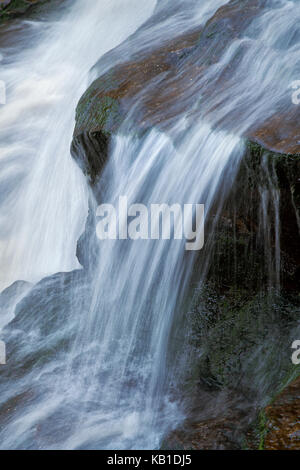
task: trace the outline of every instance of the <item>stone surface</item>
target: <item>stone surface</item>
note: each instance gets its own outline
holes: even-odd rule
[[[300,315],[300,260],[298,219],[300,212],[300,185],[298,181],[300,158],[267,152],[257,144],[250,143],[236,181],[223,208],[211,247],[206,244],[196,263],[192,285],[197,286],[189,295],[193,300],[188,316],[191,330],[189,335],[193,360],[186,366],[189,375],[187,390],[197,379],[197,387],[187,394],[187,419],[183,426],[166,437],[163,447],[169,449],[257,449],[273,445],[280,446],[285,440],[292,449],[298,446],[299,401],[295,393],[292,403],[277,401],[265,410],[265,406],[290,382],[300,375],[300,366],[293,366],[291,359],[293,341],[300,337],[299,321]],[[267,249],[261,235],[260,207],[262,203],[262,194],[269,195],[272,204],[274,191],[280,190],[279,216],[281,221],[280,250],[281,261],[280,268],[281,290],[270,288],[270,277],[274,283],[273,273],[268,272],[268,260],[274,261],[274,215],[270,209],[268,222],[270,237]],[[211,266],[203,286],[199,287],[199,276],[203,270],[202,259],[206,260],[211,248],[212,254]],[[273,433],[265,433],[270,428]]]
[[[45,4],[50,3],[54,3],[54,2],[58,5],[67,0],[0,0],[0,23],[10,20],[23,15],[23,14],[28,13],[34,12],[36,8]]]
[[[266,433],[264,441],[264,448],[267,450],[300,450],[300,377],[297,380],[284,389],[282,393],[276,398],[272,404],[267,407],[265,411],[266,419]]]
[[[205,74],[209,66],[217,63],[223,54],[235,40],[242,37],[244,31],[254,17],[261,12],[266,2],[257,0],[245,1],[233,0],[228,4],[220,8],[204,27],[199,28],[176,38],[156,50],[135,55],[128,61],[116,66],[95,80],[83,96],[78,105],[74,135],[73,156],[77,154],[78,143],[89,140],[90,135],[97,138],[98,133],[108,135],[117,131],[126,119],[126,126],[141,132],[154,126],[165,131],[184,114],[188,111],[191,117],[195,114],[209,120],[219,105],[208,103],[212,94],[229,90],[231,85],[232,67],[237,67],[233,60],[222,73],[218,80],[211,83],[205,81]],[[297,123],[300,119],[300,106],[293,105],[289,92],[285,100],[281,104],[280,111],[269,115],[261,122],[257,122],[245,132],[245,136],[258,143],[267,149],[286,154],[300,154],[300,141]],[[248,110],[244,109],[232,109],[228,115],[219,118],[217,125],[234,132],[233,122],[237,123]],[[202,95],[201,101],[197,102],[196,97]],[[134,120],[130,117],[134,108]]]

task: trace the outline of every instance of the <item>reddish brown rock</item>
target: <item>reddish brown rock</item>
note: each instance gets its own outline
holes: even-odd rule
[[[237,424],[236,420],[224,417],[211,419],[190,425],[185,431],[185,429],[174,432],[167,440],[164,446],[168,449],[177,450],[236,450],[240,449],[240,445],[235,441],[234,434]]]
[[[299,378],[286,388],[265,411],[267,421],[266,424],[267,430],[264,448],[267,450],[300,450],[300,378]]]
[[[252,19],[259,15],[265,5],[264,1],[253,0],[249,2],[233,0],[217,11],[204,27],[174,39],[159,49],[136,56],[128,62],[117,66],[94,82],[82,98],[78,106],[76,127],[74,132],[75,140],[84,133],[94,133],[100,131],[115,132],[134,107],[139,120],[132,125],[143,129],[154,126],[166,130],[169,124],[179,120],[183,114],[188,114],[193,120],[193,113],[208,120],[222,107],[222,100],[210,103],[210,97],[220,92],[225,96],[230,93],[231,79],[237,65],[233,60],[222,72],[219,78],[211,83],[205,80],[208,67],[218,62],[223,54],[236,39],[240,38]],[[246,137],[261,144],[265,148],[281,153],[298,154],[300,150],[300,140],[297,122],[300,122],[300,106],[294,106],[290,98],[286,103],[282,103],[281,112],[268,117],[261,122],[256,122],[246,133]],[[248,110],[244,109],[232,109],[229,114],[222,117],[222,113],[217,125],[235,131],[233,123],[237,123],[237,130],[239,121]],[[197,103],[199,95],[202,100]]]

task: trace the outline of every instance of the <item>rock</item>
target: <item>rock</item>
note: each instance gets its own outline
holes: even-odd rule
[[[91,280],[83,269],[67,273],[58,273],[43,279],[31,288],[22,298],[16,306],[14,319],[1,331],[0,339],[6,343],[6,366],[0,368],[0,384],[1,388],[0,405],[0,433],[5,432],[9,423],[31,412],[38,402],[43,409],[43,402],[49,404],[49,390],[55,393],[53,386],[57,376],[62,378],[67,374],[68,366],[68,358],[72,357],[75,336],[80,333],[83,326],[82,319],[84,313],[89,311],[91,299]],[[31,427],[29,432],[25,430],[23,436],[25,442],[21,448],[44,448],[50,445],[59,431],[63,432],[67,422],[65,408],[50,410],[49,416],[41,416],[39,427]],[[24,289],[23,283],[16,283],[5,292],[5,297],[17,290]],[[63,379],[56,384],[62,394]],[[68,381],[68,388],[65,392],[67,397],[72,383]],[[71,421],[73,426],[76,419],[76,412]],[[53,432],[53,426],[61,430]],[[74,405],[74,410],[78,411],[78,405]],[[72,395],[72,404],[76,400]],[[76,315],[77,310],[82,315]],[[51,428],[52,434],[48,435]],[[64,420],[60,421],[63,415]]]
[[[8,5],[10,2],[11,4],[11,0],[0,0],[0,9],[2,9]]]
[[[22,388],[22,377],[27,374],[36,374],[38,370],[42,370],[45,364],[60,356],[65,357],[65,349],[72,339],[80,320],[73,315],[74,303],[80,302],[82,306],[82,312],[87,311],[89,299],[90,280],[84,270],[77,270],[69,273],[59,273],[45,278],[25,291],[27,283],[16,283],[1,294],[7,297],[11,294],[16,293],[22,289],[24,294],[15,309],[15,317],[1,332],[1,340],[5,341],[7,350],[7,367],[0,369],[0,381],[2,385],[14,382]],[[1,407],[6,405],[0,399],[0,419],[1,417]]]
[[[5,289],[0,293],[0,330],[10,321],[11,321],[14,315],[14,311],[16,307],[19,302],[26,294],[31,288],[32,284],[28,282],[24,281],[17,281]]]
[[[264,449],[267,450],[300,450],[300,377],[298,379],[285,388],[265,410],[265,426]]]
[[[166,437],[163,448],[170,449],[257,449],[262,446],[267,426],[265,408],[284,387],[286,383],[300,375],[300,368],[291,364],[292,342],[300,337],[299,321],[300,315],[300,260],[298,219],[300,211],[300,186],[298,180],[300,172],[300,158],[296,156],[285,156],[262,149],[259,145],[248,142],[246,154],[235,183],[224,205],[211,245],[206,245],[195,266],[192,285],[200,286],[191,290],[189,296],[194,299],[187,317],[190,328],[191,361],[186,363],[187,382],[184,388],[187,418],[183,426]],[[262,223],[260,219],[260,208],[263,196],[269,195],[272,205],[274,201],[274,190],[281,191],[278,212],[281,222],[280,247],[280,268],[281,290],[270,286],[270,281],[276,284],[273,269],[269,270],[269,260],[274,260],[275,238],[275,216],[270,208],[268,222],[271,235],[266,249],[262,234]],[[292,423],[299,422],[298,403],[282,409],[282,418]],[[212,255],[210,270],[203,282],[203,264]],[[292,433],[293,445],[298,445],[296,426]],[[207,223],[215,223],[213,215]]]
[[[67,0],[0,0],[0,24],[9,20],[16,18],[25,14],[31,14],[36,13],[38,8],[44,5],[49,3],[53,4],[58,5],[66,1]]]
[[[257,0],[244,1],[232,0],[217,11],[204,27],[197,28],[166,43],[160,48],[135,54],[126,61],[113,67],[103,75],[101,62],[94,68],[94,74],[99,70],[100,77],[95,80],[80,100],[77,109],[72,154],[81,165],[94,182],[101,169],[107,153],[102,150],[99,154],[99,162],[95,164],[95,154],[105,139],[109,142],[109,136],[122,128],[125,133],[133,130],[140,133],[154,126],[165,132],[188,111],[191,116],[196,115],[209,121],[213,118],[213,123],[232,132],[239,131],[240,123],[247,120],[248,107],[241,101],[227,113],[222,112],[222,104],[229,95],[233,84],[232,79],[239,63],[234,57],[218,78],[207,76],[207,72],[211,66],[219,62],[222,56],[234,42],[243,37],[243,33],[253,18],[263,12],[266,2]],[[277,103],[276,114],[273,109],[268,110],[251,124],[244,132],[245,137],[274,152],[285,154],[300,154],[299,132],[296,124],[300,118],[300,107],[292,104],[291,95],[288,91],[284,99]],[[248,44],[244,41],[239,47],[235,56],[239,57],[247,51]],[[80,147],[88,147],[90,152],[83,159]],[[132,108],[135,114],[132,121]],[[211,99],[216,94],[216,100]]]
[[[300,149],[297,125],[300,117],[300,108],[293,105],[288,92],[275,109],[268,109],[241,133],[247,142],[247,148],[236,183],[224,205],[214,238],[207,244],[196,263],[191,286],[200,285],[199,289],[189,291],[193,301],[189,314],[190,338],[193,349],[190,362],[186,364],[188,416],[184,426],[170,434],[162,447],[169,449],[221,449],[258,448],[261,443],[261,413],[287,380],[300,374],[299,368],[291,365],[291,344],[298,332],[300,276],[299,226],[300,216]],[[233,133],[239,131],[239,124],[245,122],[249,111],[244,103],[231,107],[228,114],[222,112],[222,100],[210,100],[213,95],[230,98],[229,92],[239,56],[247,51],[247,41],[242,41],[237,54],[217,78],[212,74],[207,78],[208,69],[219,62],[224,53],[237,39],[241,39],[248,24],[262,12],[267,3],[263,0],[232,0],[217,11],[206,24],[165,43],[154,50],[133,54],[103,74],[102,61],[94,69],[98,76],[81,99],[77,108],[72,153],[95,189],[108,155],[111,136],[118,132],[142,134],[154,126],[167,134],[173,126],[187,112],[192,120],[195,115]],[[262,227],[261,213],[262,195],[267,195],[270,202],[269,219],[264,221],[267,229]],[[277,273],[275,263],[276,233],[280,240],[280,266]],[[204,264],[212,253],[213,260],[203,286],[201,274],[208,267]],[[275,227],[277,214],[281,222],[280,233]],[[274,193],[280,198],[276,208]],[[275,285],[279,276],[282,289]],[[214,224],[213,215],[207,224]],[[211,119],[214,114],[218,115],[218,120]]]
[[[218,418],[192,424],[185,429],[179,430],[167,437],[163,443],[162,448],[164,450],[237,450],[242,448],[236,441],[235,435],[237,420],[233,418]]]

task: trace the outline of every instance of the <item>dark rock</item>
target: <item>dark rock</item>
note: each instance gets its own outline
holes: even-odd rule
[[[35,12],[43,5],[49,3],[54,3],[58,4],[67,0],[5,0],[0,3],[0,24],[14,18],[20,17],[26,13],[30,15]]]
[[[71,149],[71,153],[76,162],[88,179],[91,185],[94,185],[102,170],[108,157],[109,143],[109,136],[104,132],[99,130],[94,132],[84,132],[73,138]]]
[[[183,428],[176,431],[167,438],[168,448],[200,449],[229,448],[257,448],[262,445],[262,437],[266,424],[265,407],[289,383],[300,374],[300,367],[292,364],[291,358],[293,341],[299,338],[300,303],[299,298],[300,284],[299,217],[300,211],[299,196],[300,156],[287,156],[264,150],[258,144],[248,143],[247,151],[235,183],[225,203],[212,241],[204,250],[196,264],[193,283],[200,285],[194,292],[189,317],[191,346],[194,350],[193,359],[187,368],[190,377],[188,381],[189,387],[197,380],[197,386],[188,393],[188,418]],[[284,438],[293,449],[299,446],[297,426],[298,418],[298,403],[279,409],[276,419],[286,424],[286,430],[277,431],[276,422],[273,422],[273,433],[270,445],[283,445]],[[279,274],[281,286],[277,289],[275,271],[276,211],[281,223],[279,234],[280,246],[280,261]],[[261,207],[263,195],[269,202],[266,233],[261,218]],[[203,282],[203,262],[212,251],[212,258],[209,271]],[[239,432],[227,434],[230,426]],[[275,194],[281,195],[275,208]],[[243,417],[239,416],[242,409],[247,414]]]

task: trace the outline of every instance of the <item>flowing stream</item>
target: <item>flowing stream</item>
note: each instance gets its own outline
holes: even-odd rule
[[[110,240],[100,244],[96,266],[92,273],[85,273],[76,257],[76,243],[84,229],[88,211],[88,203],[96,205],[85,178],[71,157],[69,151],[74,125],[75,107],[94,74],[89,72],[98,60],[104,71],[136,50],[146,49],[174,35],[174,31],[184,31],[207,21],[227,1],[213,0],[174,2],[147,0],[77,0],[69,4],[61,18],[51,17],[50,21],[25,21],[23,25],[28,44],[6,44],[2,51],[1,78],[7,85],[7,104],[0,109],[0,235],[1,285],[3,289],[20,280],[1,295],[4,323],[11,322],[4,331],[12,363],[2,374],[0,404],[3,425],[0,429],[0,448],[121,449],[159,448],[165,435],[185,418],[175,389],[184,374],[185,341],[182,324],[186,292],[192,272],[195,254],[185,252],[185,240]],[[195,93],[207,81],[217,80],[240,48],[246,46],[244,58],[237,68],[238,79],[225,90],[225,96],[211,96],[207,109],[207,119],[183,115],[167,135],[155,129],[140,138],[131,133],[114,136],[108,163],[102,176],[101,198],[106,202],[117,204],[119,196],[127,195],[129,203],[204,204],[206,213],[220,209],[225,196],[232,185],[244,152],[242,133],[261,116],[262,106],[265,113],[280,101],[281,95],[274,93],[280,79],[285,87],[293,78],[293,69],[286,56],[284,72],[280,72],[281,49],[299,62],[299,42],[292,34],[300,14],[299,5],[295,1],[268,1],[264,14],[246,31],[243,39],[236,39],[219,63],[210,67],[203,81],[195,85]],[[243,80],[251,61],[250,81],[256,80],[266,92],[263,103],[259,103],[259,96],[253,95],[249,104],[250,91]],[[120,44],[154,15],[158,18],[110,54],[105,54]],[[234,122],[230,131],[216,130],[215,124],[233,115]],[[241,103],[249,103],[248,113],[237,119],[234,113]],[[22,40],[19,23],[8,28]],[[260,76],[257,70],[260,65],[266,67]],[[268,52],[260,49],[265,41]]]
[[[1,283],[3,288],[19,279],[37,281],[46,275],[60,271],[68,271],[80,266],[75,256],[75,245],[83,229],[87,212],[87,191],[84,177],[70,157],[69,151],[74,125],[75,108],[80,97],[87,87],[89,70],[101,55],[119,44],[138,28],[151,14],[155,5],[155,0],[141,2],[134,0],[125,3],[121,0],[95,2],[79,0],[72,3],[71,7],[58,22],[54,20],[49,24],[31,22],[24,26],[29,47],[23,45],[19,54],[16,45],[8,45],[2,52],[1,78],[7,85],[7,104],[1,110],[0,120],[1,138],[1,219],[0,224],[1,248]],[[9,34],[19,36],[13,29]]]

